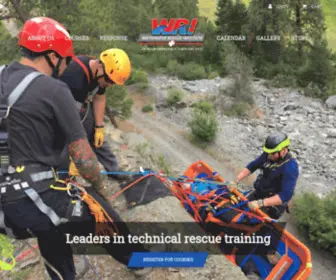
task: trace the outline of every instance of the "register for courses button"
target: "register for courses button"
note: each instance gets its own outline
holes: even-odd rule
[[[167,253],[147,252],[145,253],[133,253],[128,266],[131,267],[204,267],[208,253],[198,253],[200,252],[194,253]]]

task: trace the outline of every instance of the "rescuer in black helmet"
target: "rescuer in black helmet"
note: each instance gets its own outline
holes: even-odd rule
[[[287,204],[293,196],[299,173],[299,168],[296,160],[289,151],[290,140],[287,135],[281,132],[275,132],[268,136],[263,147],[263,153],[257,158],[248,164],[237,176],[236,180],[230,183],[229,188],[231,190],[237,187],[238,183],[250,175],[259,168],[261,172],[254,183],[254,191],[249,197],[249,201],[248,206],[253,210],[257,208],[263,208],[268,215],[277,220],[283,214],[287,207]]]

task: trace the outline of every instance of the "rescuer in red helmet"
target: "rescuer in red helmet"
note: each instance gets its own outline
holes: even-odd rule
[[[63,25],[52,19],[44,17],[37,17],[26,21],[19,35],[19,44],[22,55],[20,62],[15,61],[7,66],[0,66],[0,212],[0,231],[12,237],[23,239],[31,237],[37,237],[40,252],[46,262],[49,275],[53,279],[75,279],[76,275],[71,246],[67,243],[68,235],[79,235],[88,236],[94,234],[97,228],[96,221],[89,204],[80,196],[83,200],[75,198],[67,187],[72,187],[58,180],[54,169],[60,165],[60,155],[66,146],[82,177],[91,183],[92,187],[87,189],[87,196],[95,199],[99,211],[104,210],[114,222],[118,222],[120,235],[129,235],[128,229],[121,219],[107,203],[97,158],[88,142],[75,105],[75,101],[67,85],[57,79],[63,73],[73,56],[73,44],[69,34]],[[144,251],[141,245],[125,243],[116,245],[111,242],[103,245],[107,252],[126,266],[132,253]],[[144,275],[144,269],[138,269],[136,275]]]

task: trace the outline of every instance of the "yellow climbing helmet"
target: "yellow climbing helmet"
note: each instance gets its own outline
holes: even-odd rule
[[[122,85],[126,82],[129,77],[131,73],[131,63],[129,57],[126,53],[126,52],[120,49],[114,48],[103,51],[100,55],[100,59],[103,64],[106,75],[108,76],[110,80],[114,82],[115,84]]]

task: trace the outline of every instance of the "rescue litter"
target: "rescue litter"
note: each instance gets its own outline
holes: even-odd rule
[[[200,236],[184,236],[183,239],[180,233],[174,235],[166,235],[162,232],[161,235],[149,235],[147,232],[143,235],[133,235],[129,234],[127,237],[128,243],[153,244],[211,244],[219,244],[223,242],[229,244],[263,244],[269,246],[271,242],[271,236],[257,236],[253,233],[252,235],[248,236],[241,234],[240,236],[236,235],[232,236],[226,234],[224,237],[218,236],[212,236],[208,235]],[[90,236],[73,236],[67,235],[67,243],[74,244],[72,243],[79,244],[90,244],[109,243],[122,244],[126,242],[125,237],[120,235],[108,236],[93,236],[91,233]]]

